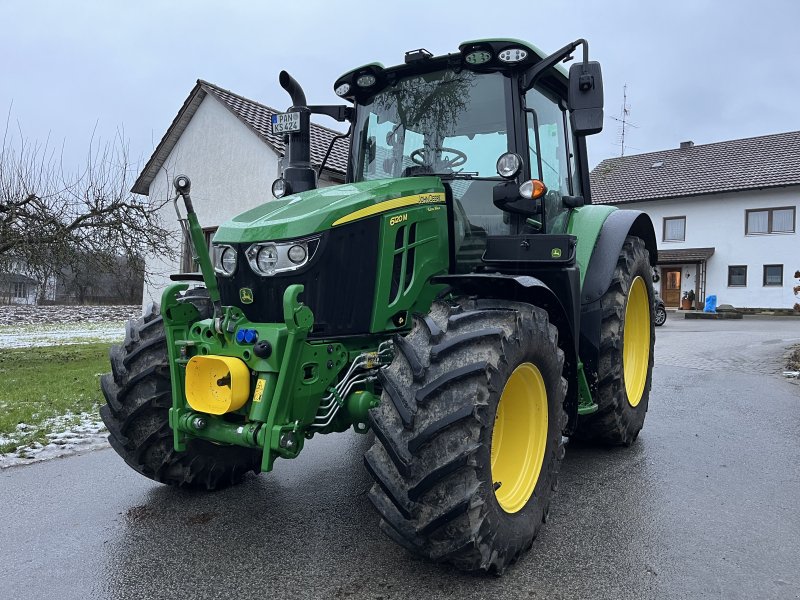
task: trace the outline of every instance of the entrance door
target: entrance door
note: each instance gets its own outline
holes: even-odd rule
[[[667,307],[678,307],[680,303],[681,289],[681,268],[662,268],[662,285],[661,293],[662,299]]]

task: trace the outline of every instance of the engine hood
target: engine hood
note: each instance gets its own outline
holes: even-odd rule
[[[434,176],[376,180],[321,188],[292,195],[280,200],[270,201],[237,216],[221,225],[214,237],[215,243],[240,243],[294,239],[326,230],[345,219],[367,218],[367,213],[383,212],[366,210],[387,201],[419,194],[442,193],[444,189],[440,179]],[[396,206],[392,204],[387,206],[388,211]]]

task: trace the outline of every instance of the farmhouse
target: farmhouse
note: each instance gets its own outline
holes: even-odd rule
[[[161,290],[170,282],[169,274],[196,271],[187,241],[183,238],[171,200],[174,194],[171,181],[177,174],[184,174],[191,178],[193,204],[209,242],[219,225],[233,216],[272,199],[271,184],[279,176],[284,148],[283,138],[271,132],[271,116],[279,111],[199,79],[133,186],[132,191],[165,203],[161,210],[162,222],[173,229],[177,247],[181,248],[179,257],[151,256],[147,258],[148,280],[143,291],[144,303],[159,302]],[[319,168],[333,141],[332,149],[319,178],[319,186],[344,182],[349,148],[345,139],[334,140],[342,133],[313,123],[310,130],[312,165]]]
[[[716,294],[718,304],[729,304],[739,308],[789,309],[795,304],[793,275],[800,267],[800,242],[797,235],[797,212],[800,199],[800,131],[698,145],[685,141],[677,149],[606,159],[591,172],[592,201],[647,212],[654,223],[658,242],[658,263],[660,294],[667,307],[678,307],[684,295],[693,290],[699,309],[708,295]]]

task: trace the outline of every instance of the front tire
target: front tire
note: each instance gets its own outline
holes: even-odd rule
[[[484,300],[467,300],[454,305],[436,302],[427,316],[416,319],[412,330],[406,338],[395,338],[396,357],[391,365],[379,373],[383,388],[382,403],[369,414],[376,441],[365,456],[365,465],[375,481],[369,497],[382,517],[381,527],[392,539],[416,554],[466,570],[502,571],[530,547],[547,515],[564,451],[562,431],[567,421],[563,406],[567,383],[562,376],[564,356],[558,346],[557,333],[543,309],[520,303]]]
[[[101,377],[101,389],[108,403],[100,408],[100,414],[109,431],[109,443],[128,465],[141,474],[158,482],[177,487],[214,490],[241,482],[249,472],[260,472],[261,452],[235,446],[216,445],[206,441],[195,439],[188,442],[186,451],[176,452],[173,446],[173,433],[169,423],[169,412],[172,402],[169,362],[163,321],[156,304],[151,304],[143,317],[127,322],[125,339],[122,346],[113,346],[110,352],[112,372]],[[207,298],[187,296],[203,313],[207,308]]]
[[[643,426],[648,407],[652,376],[655,337],[653,307],[652,269],[645,243],[639,237],[628,236],[621,250],[610,286],[601,299],[602,314],[597,394],[594,399],[599,409],[594,413],[580,417],[574,438],[609,445],[631,445],[636,439]]]

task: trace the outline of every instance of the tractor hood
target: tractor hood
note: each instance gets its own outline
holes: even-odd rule
[[[382,210],[366,210],[387,201],[414,195],[445,191],[439,177],[429,176],[367,181],[315,189],[289,196],[283,199],[268,202],[237,216],[220,226],[214,237],[214,243],[241,243],[301,238],[330,228],[343,217],[359,218],[362,213],[365,218]],[[396,207],[393,203],[386,206],[386,211]],[[363,211],[358,215],[352,215],[357,211]]]

